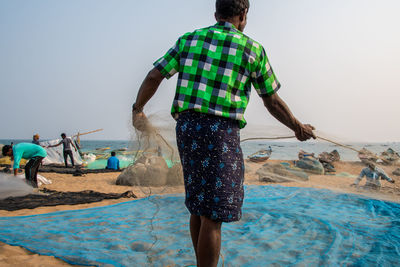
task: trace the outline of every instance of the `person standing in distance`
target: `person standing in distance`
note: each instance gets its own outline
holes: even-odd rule
[[[38,145],[40,145],[40,140],[39,142],[40,137],[39,134],[34,134],[36,135],[33,135],[32,143]]]
[[[68,167],[68,163],[67,161],[69,155],[71,162],[73,168],[74,166],[74,159],[71,147],[71,144],[74,148],[76,152],[77,150],[77,148],[69,137],[66,137],[66,134],[64,133],[61,134],[62,140],[58,143],[59,144],[47,146],[49,147],[47,148],[56,147],[62,144],[63,146],[63,154],[65,166],[66,168]]]
[[[133,126],[140,131],[148,129],[149,123],[143,111],[145,105],[155,93],[164,78],[169,78],[178,73],[177,85],[171,112],[177,122],[176,127],[177,144],[183,168],[185,189],[185,204],[190,213],[190,231],[197,262],[197,266],[217,266],[221,247],[221,222],[232,222],[240,220],[243,200],[244,162],[240,144],[240,129],[246,126],[244,113],[248,103],[252,84],[262,99],[267,110],[282,123],[293,130],[298,140],[304,141],[315,137],[312,126],[298,121],[285,103],[276,93],[280,86],[262,45],[244,34],[249,6],[249,0],[216,0],[215,25],[184,34],[166,54],[154,63],[154,67],[146,76],[139,90],[132,112]]]

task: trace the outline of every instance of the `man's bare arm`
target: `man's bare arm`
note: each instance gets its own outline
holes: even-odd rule
[[[143,108],[145,105],[151,98],[155,93],[164,77],[158,69],[153,68],[147,75],[142,83],[137,95],[136,101],[132,109],[132,121],[133,125],[137,130],[142,131],[147,131],[149,126],[148,120],[147,119],[143,112]]]
[[[277,93],[276,93],[271,96],[264,96],[262,97],[264,105],[273,116],[283,124],[294,131],[297,139],[301,141],[307,140],[311,138],[316,138],[313,132],[314,128],[313,126],[306,124],[304,125],[296,119],[285,102],[281,99]]]
[[[146,103],[150,100],[157,90],[164,77],[158,69],[154,68],[147,74],[147,75],[142,83],[140,88],[138,92],[135,104],[135,108],[136,112],[141,112]]]
[[[57,147],[58,146],[62,144],[62,142],[61,140],[58,144],[52,145],[47,146],[47,148]]]

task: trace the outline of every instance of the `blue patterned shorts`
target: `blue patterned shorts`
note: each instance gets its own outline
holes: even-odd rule
[[[186,206],[191,214],[207,217],[215,221],[228,222],[238,221],[241,217],[241,210],[244,194],[243,188],[244,174],[244,164],[243,157],[240,145],[240,129],[237,121],[230,119],[207,114],[189,111],[180,113],[177,120],[176,131],[177,142],[183,170],[186,195],[185,202]]]

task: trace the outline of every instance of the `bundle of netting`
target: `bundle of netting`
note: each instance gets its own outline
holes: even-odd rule
[[[168,186],[174,187],[179,186],[183,186],[183,178],[182,167],[179,160],[179,155],[177,150],[174,131],[171,126],[175,124],[172,118],[162,118],[158,115],[153,115],[148,118],[143,115],[143,124],[134,128],[130,145],[130,149],[133,154],[133,163],[125,169],[117,179],[117,184],[121,185],[140,186],[143,191],[146,187],[153,193],[159,193],[164,190]]]

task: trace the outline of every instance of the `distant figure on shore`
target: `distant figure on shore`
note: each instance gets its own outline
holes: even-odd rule
[[[77,150],[77,148],[69,137],[66,137],[66,134],[64,133],[61,134],[62,140],[58,143],[59,144],[47,146],[49,147],[47,148],[56,147],[62,144],[63,146],[63,154],[65,166],[67,169],[68,165],[67,160],[69,155],[71,162],[73,168],[74,166],[74,159],[71,147],[71,144],[74,148],[76,152]]]
[[[267,110],[282,123],[293,130],[298,140],[304,141],[315,137],[312,126],[303,124],[295,118],[285,103],[276,93],[280,86],[262,45],[242,33],[246,25],[249,5],[249,0],[216,0],[215,24],[186,34],[178,38],[175,45],[162,57],[154,63],[154,67],[145,78],[139,90],[135,103],[132,108],[132,120],[135,128],[144,133],[149,132],[150,125],[143,111],[145,105],[157,91],[161,82],[179,72],[171,113],[177,121],[176,128],[176,136],[185,182],[185,204],[190,213],[190,231],[198,266],[217,267],[220,254],[221,242],[221,223],[239,221],[242,215],[242,206],[244,195],[244,162],[240,142],[240,129],[246,126],[244,113],[248,103],[252,85],[262,99]]]
[[[39,138],[40,138],[39,134],[35,134],[34,136],[33,134],[33,138],[32,143],[37,145],[41,145],[40,144]]]
[[[355,186],[358,187],[359,183],[363,178],[365,175],[366,179],[366,183],[363,188],[365,189],[369,189],[378,190],[381,188],[380,178],[388,181],[392,183],[395,183],[395,181],[386,175],[386,173],[381,169],[375,166],[375,165],[376,164],[371,161],[366,162],[367,166],[367,167],[363,169],[362,170],[359,176],[354,182],[351,186]]]
[[[119,160],[116,156],[116,154],[113,150],[113,152],[111,152],[111,156],[109,159],[108,157],[106,169],[118,170],[120,169]]]
[[[2,149],[2,155],[11,157],[14,161],[13,167],[15,177],[18,173],[18,170],[20,166],[20,162],[22,158],[29,160],[25,167],[25,177],[28,183],[29,184],[36,188],[38,187],[37,182],[37,174],[39,166],[43,159],[47,156],[47,152],[44,148],[38,145],[30,143],[21,143],[12,146],[10,145],[5,145]]]

